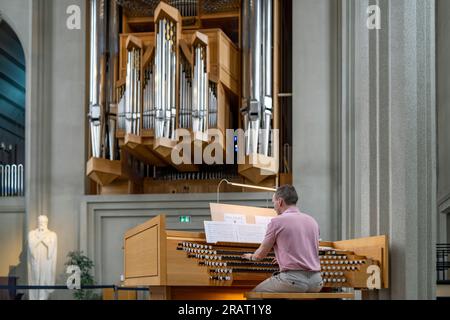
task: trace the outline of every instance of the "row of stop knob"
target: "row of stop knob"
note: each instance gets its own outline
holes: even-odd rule
[[[210,276],[210,280],[228,281],[232,279],[231,278],[230,276]]]
[[[321,272],[321,275],[322,277],[327,276],[332,276],[330,277],[337,276],[342,276],[340,277],[344,276],[344,273],[342,272]]]
[[[323,278],[323,282],[326,283],[345,283],[346,281],[346,279],[344,278]]]
[[[324,270],[351,270],[353,271],[358,270],[360,269],[356,266],[321,266],[321,269]]]
[[[212,256],[207,255],[197,254],[189,254],[191,255],[187,255],[192,258],[193,257],[197,258],[198,259],[215,260],[222,260],[222,257],[220,256],[216,256],[210,255]]]
[[[226,267],[227,265],[227,263],[225,262],[221,262],[207,261],[203,261],[204,265],[208,266],[219,267]]]
[[[183,242],[180,244],[184,247],[187,247],[203,249],[207,249],[212,250],[213,247],[210,245],[204,245],[196,243],[187,242]]]
[[[333,259],[340,259],[344,260],[348,258],[347,257],[346,255],[321,255],[323,256],[319,256],[319,259],[323,260],[328,259],[332,260]]]
[[[326,261],[321,261],[322,264],[347,264],[354,265],[363,264],[366,262],[363,260],[335,260],[337,261],[331,260],[332,261],[324,260]]]
[[[217,254],[217,251],[209,250],[205,249],[201,249],[189,248],[184,247],[183,250],[186,252],[190,253],[207,254],[214,255],[212,254]]]
[[[210,272],[215,273],[229,273],[231,274],[233,270],[231,269],[211,269]]]

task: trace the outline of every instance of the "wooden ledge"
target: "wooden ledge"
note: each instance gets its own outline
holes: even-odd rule
[[[160,137],[155,139],[153,150],[168,164],[172,166],[176,169],[181,172],[195,172],[199,170],[198,166],[194,164],[180,164],[178,165],[173,162],[171,157],[172,151],[177,145],[177,141],[169,139],[164,137]]]
[[[130,154],[144,162],[151,165],[160,165],[164,163],[164,162],[158,155],[153,152],[154,140],[151,135],[144,136],[140,136],[132,134],[126,134],[122,145],[119,141],[119,145],[128,151]]]
[[[254,183],[258,184],[262,181],[270,177],[275,176],[278,172],[277,167],[278,165],[276,157],[271,157],[260,154],[251,154],[245,157],[245,164],[238,165],[238,171],[240,175],[250,180]]]
[[[243,295],[248,299],[291,299],[295,300],[312,299],[354,299],[354,293],[331,293],[327,292],[311,293],[280,293],[258,292],[247,292]]]
[[[154,21],[157,22],[161,19],[164,18],[168,18],[172,20],[176,23],[178,23],[182,21],[182,17],[178,9],[175,8],[166,3],[161,1],[155,9],[154,12]]]
[[[122,166],[121,161],[117,160],[110,160],[102,158],[97,158],[92,157],[88,161],[86,165],[86,173],[88,177],[102,186],[108,185],[118,178],[122,175]]]

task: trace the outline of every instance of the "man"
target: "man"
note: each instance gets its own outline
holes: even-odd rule
[[[320,262],[318,254],[319,250],[319,227],[316,221],[310,216],[300,212],[296,205],[298,200],[298,196],[294,187],[289,185],[285,185],[278,188],[272,199],[273,204],[278,216],[273,218],[268,226],[264,240],[258,249],[252,254],[244,254],[242,258],[250,260],[260,260],[266,257],[272,248],[274,248],[275,256],[281,270],[273,274],[273,276],[259,284],[253,291],[262,292],[319,292],[322,288],[323,283],[320,272]]]

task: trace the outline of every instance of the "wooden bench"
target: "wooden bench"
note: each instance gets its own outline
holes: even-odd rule
[[[326,292],[312,293],[280,293],[258,292],[247,292],[243,295],[248,299],[281,299],[300,300],[304,300],[327,299],[354,299],[355,296],[353,292],[337,293]]]

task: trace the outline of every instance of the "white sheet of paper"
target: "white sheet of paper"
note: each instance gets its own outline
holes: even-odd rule
[[[235,224],[229,222],[219,221],[204,221],[205,232],[206,236],[206,240],[208,243],[227,242],[237,242],[238,240],[235,228],[234,229]]]
[[[255,216],[255,224],[262,224],[267,226],[270,222],[272,218],[275,218],[272,216]]]
[[[246,223],[246,219],[245,215],[230,213],[224,213],[224,221],[227,222],[240,224],[244,224]]]
[[[261,243],[264,239],[266,231],[266,226],[261,224],[237,224],[233,226],[235,227],[238,240],[238,242],[245,243]]]
[[[266,230],[266,226],[261,224],[237,224],[229,222],[221,221],[204,221],[205,232],[206,236],[206,240],[208,243],[227,242],[255,243],[261,243],[265,236]]]

